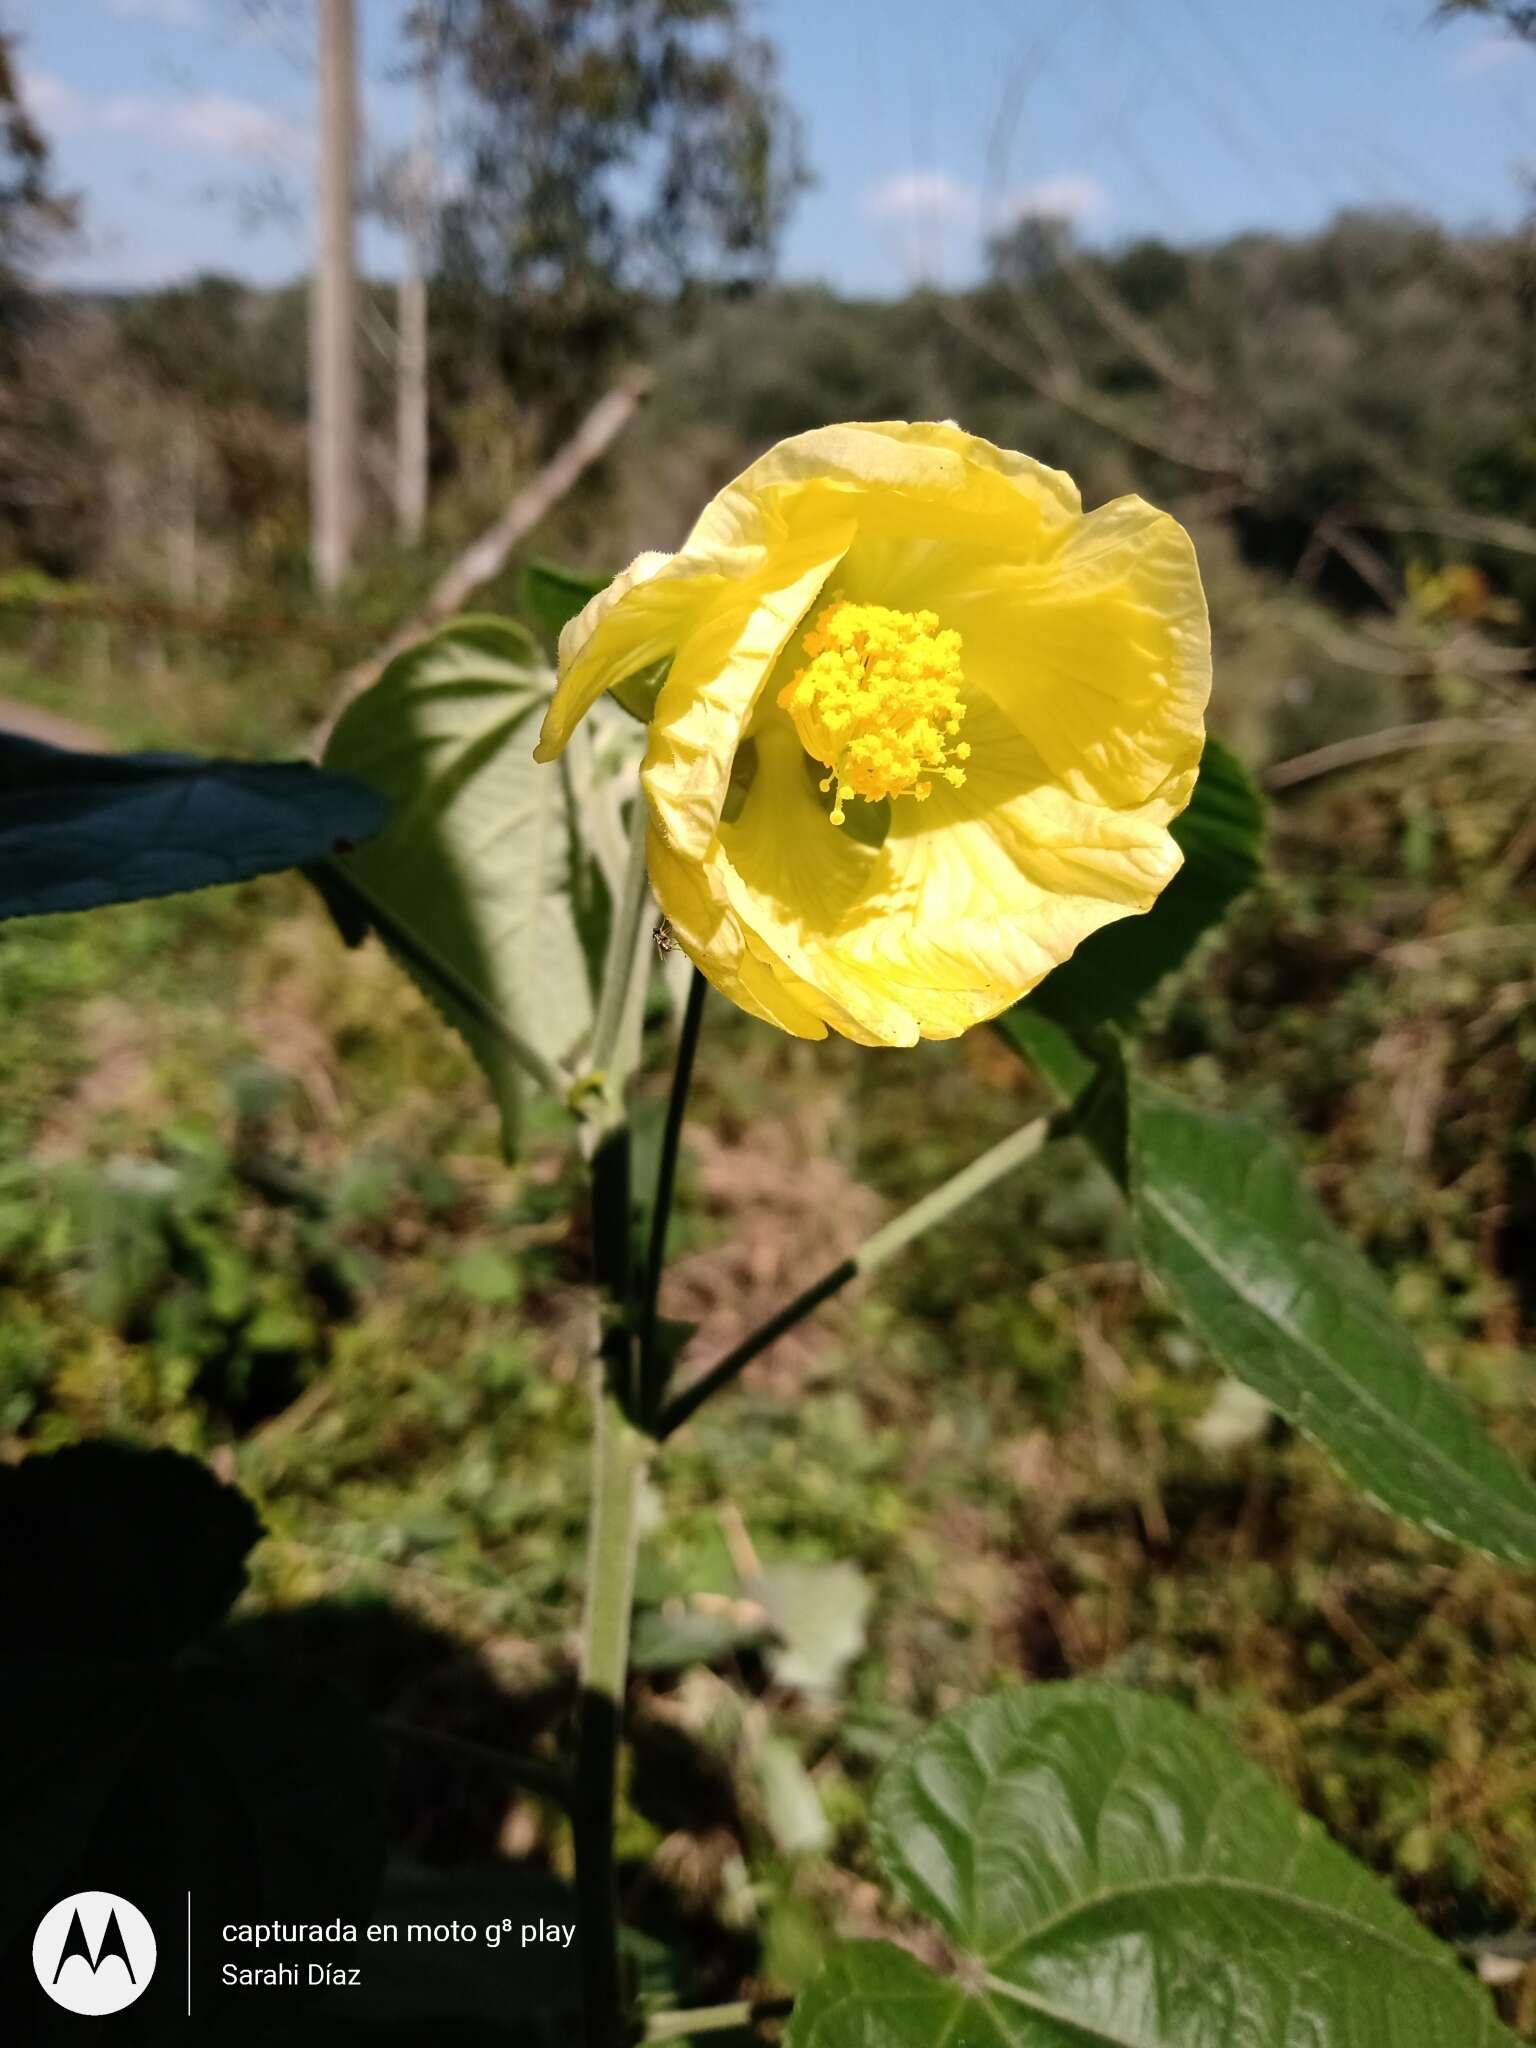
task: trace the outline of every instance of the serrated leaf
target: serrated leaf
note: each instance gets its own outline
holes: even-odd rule
[[[532,752],[551,681],[530,639],[513,624],[493,618],[465,618],[424,641],[391,664],[379,682],[349,707],[327,745],[326,762],[354,773],[394,801],[389,830],[335,867],[411,938],[405,943],[379,920],[398,957],[470,1045],[510,1123],[520,1071],[506,1034],[530,1046],[555,1069],[575,1059],[592,1029],[592,990],[580,926],[581,895],[595,880],[571,829],[563,771],[534,763]]]
[[[909,1906],[935,1923],[957,1962],[948,1976],[883,1943],[854,1943],[837,1951],[795,2008],[787,2048],[1139,2048],[1513,2048],[1483,1992],[1389,1891],[1286,1800],[1262,1773],[1181,1707],[1102,1684],[1082,1682],[1003,1691],[952,1713],[901,1753],[881,1776],[874,1807],[874,1842],[883,1868]]]
[[[1536,1486],[1495,1448],[1454,1391],[1430,1372],[1400,1321],[1379,1276],[1333,1225],[1281,1145],[1258,1123],[1203,1110],[1132,1073],[1128,1079],[1130,1191],[1141,1258],[1220,1362],[1331,1452],[1349,1476],[1389,1509],[1433,1530],[1513,1562],[1536,1561]]]
[[[0,919],[52,914],[224,885],[311,862],[380,831],[389,809],[376,793],[350,777],[297,762],[251,763],[163,754],[106,755],[81,753],[10,735],[0,735]]]
[[[1261,868],[1264,812],[1261,795],[1241,763],[1215,739],[1206,742],[1194,795],[1170,831],[1184,854],[1183,865],[1146,913],[1121,919],[1093,934],[1018,1007],[1047,1018],[1081,1041],[1105,1023],[1127,1024],[1153,989],[1186,960],[1201,937],[1257,879]]]

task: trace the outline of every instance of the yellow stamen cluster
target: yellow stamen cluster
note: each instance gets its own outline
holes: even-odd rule
[[[972,749],[956,739],[966,710],[962,698],[961,637],[929,611],[908,612],[834,597],[802,641],[809,660],[780,691],[777,702],[789,713],[805,751],[832,771],[819,785],[824,792],[835,791],[831,822],[843,824],[845,802],[854,795],[874,801],[909,795],[921,802],[930,795],[935,774],[957,788],[965,782],[963,763]]]

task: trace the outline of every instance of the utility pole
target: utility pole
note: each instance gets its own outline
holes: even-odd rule
[[[321,118],[317,193],[318,249],[311,299],[310,440],[312,563],[315,586],[327,596],[336,592],[351,568],[358,513],[358,379],[355,337],[356,299],[355,222],[358,131],[354,0],[318,0]]]
[[[427,505],[429,464],[428,425],[428,282],[432,259],[437,141],[437,36],[434,22],[419,82],[418,136],[405,174],[403,217],[405,256],[398,292],[397,325],[397,387],[396,512],[398,533],[408,545],[420,540]]]

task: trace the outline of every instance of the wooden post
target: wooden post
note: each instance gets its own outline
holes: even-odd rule
[[[358,382],[356,352],[355,184],[358,129],[354,0],[318,0],[321,114],[317,195],[318,247],[311,308],[310,435],[312,561],[315,584],[325,594],[335,593],[351,569],[358,515]]]

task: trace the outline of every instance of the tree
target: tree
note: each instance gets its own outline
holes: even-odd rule
[[[501,367],[523,394],[575,403],[601,359],[630,334],[642,303],[702,282],[736,288],[763,277],[803,174],[795,126],[777,91],[772,49],[744,29],[742,0],[424,0],[408,18],[407,31],[418,52],[440,54],[447,89],[456,88],[457,194],[442,213],[442,265],[449,282],[470,288],[456,304],[502,300],[491,341]]]
[[[50,240],[71,225],[74,215],[73,203],[55,193],[50,185],[48,145],[23,104],[15,62],[15,38],[0,30],[0,335],[9,353],[24,306],[31,301],[24,274]]]
[[[74,201],[57,193],[51,184],[48,143],[24,106],[15,59],[15,37],[0,29],[0,546],[30,551],[26,540],[39,514],[69,495],[43,408],[34,402],[28,376],[27,347],[45,308],[29,275],[51,242],[68,231],[75,216]]]
[[[1527,0],[1438,0],[1433,16],[1435,21],[1444,21],[1466,14],[1486,16],[1501,22],[1510,32],[1526,40],[1536,40],[1536,5],[1527,4]]]

